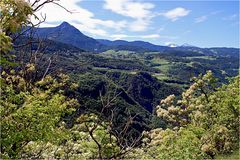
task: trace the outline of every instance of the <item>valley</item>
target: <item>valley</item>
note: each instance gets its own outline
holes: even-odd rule
[[[156,107],[162,99],[169,95],[173,94],[180,96],[181,92],[188,88],[191,83],[191,78],[196,77],[200,74],[204,74],[209,70],[223,83],[227,83],[226,77],[235,77],[238,73],[239,49],[233,48],[201,48],[190,46],[175,47],[159,46],[146,42],[136,41],[134,42],[120,41],[96,40],[83,34],[67,22],[64,22],[60,25],[53,28],[33,28],[37,36],[44,39],[45,53],[42,54],[43,58],[39,65],[49,58],[53,59],[48,72],[52,74],[57,74],[61,71],[70,76],[72,80],[80,85],[85,84],[86,90],[80,89],[81,93],[79,97],[85,97],[81,101],[87,109],[93,105],[98,104],[100,92],[105,91],[106,93],[107,87],[111,86],[121,90],[124,94],[123,99],[123,103],[129,103],[128,98],[132,101],[129,105],[133,107],[134,113],[137,109],[143,110],[143,116],[154,114]],[[145,120],[151,123],[152,115]],[[88,44],[87,48],[81,44]],[[99,48],[96,51],[96,46],[102,46]],[[96,102],[92,101],[92,99],[96,99]],[[42,65],[42,68],[47,67]]]
[[[159,12],[153,10],[156,4],[164,8],[160,3],[170,3],[157,1],[147,2],[135,0],[107,0],[95,2],[102,5],[101,9],[94,5],[97,15],[84,8],[89,5],[91,1],[38,0],[32,1],[18,0],[0,1],[0,67],[1,71],[0,82],[0,127],[1,131],[0,146],[0,159],[61,159],[65,160],[84,159],[97,159],[101,160],[114,159],[156,159],[163,160],[168,159],[179,160],[226,159],[239,157],[239,103],[240,99],[239,80],[239,48],[223,46],[235,46],[235,42],[231,41],[232,30],[224,28],[227,21],[233,21],[237,16],[221,17],[217,21],[225,21],[224,25],[209,28],[211,32],[204,33],[207,29],[201,26],[203,22],[213,21],[212,17],[223,13],[215,11],[200,17],[191,16],[188,23],[181,19],[190,14],[197,13],[192,10],[181,7]],[[53,14],[60,14],[50,17],[53,21],[48,21],[41,12],[45,8]],[[214,31],[221,28],[230,34],[218,39]],[[207,46],[225,43],[219,47],[199,47],[191,42]],[[65,11],[63,15],[58,12],[58,7]],[[194,33],[185,26],[197,29]],[[68,7],[75,7],[79,10],[68,10]],[[178,45],[173,41],[181,41],[182,45]],[[185,6],[195,8],[193,4]],[[104,13],[111,13],[108,18]],[[180,2],[184,5],[191,2]],[[202,5],[208,1],[196,4]],[[110,17],[113,11],[115,16]],[[156,19],[163,23],[157,23]],[[40,23],[34,24],[35,20]],[[234,2],[223,2],[231,4]],[[116,22],[110,19],[115,18]],[[200,28],[205,30],[200,32]]]

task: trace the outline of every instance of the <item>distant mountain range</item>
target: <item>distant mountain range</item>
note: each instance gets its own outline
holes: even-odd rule
[[[102,39],[97,39],[97,41],[105,45],[110,46],[127,46],[138,47],[153,51],[162,51],[169,48],[170,47],[166,46],[155,45],[151,43],[142,41],[132,41],[132,42],[121,40],[117,40],[113,41]]]
[[[234,56],[238,56],[240,50],[236,48],[226,48],[222,47],[216,48],[202,48],[187,44],[186,43],[180,46],[173,44],[166,46],[156,45],[148,42],[142,41],[133,41],[131,42],[123,40],[118,40],[112,41],[104,39],[95,39],[87,36],[82,33],[76,28],[67,22],[64,22],[58,26],[54,27],[40,28],[35,28],[35,32],[37,37],[44,39],[46,39],[63,43],[72,45],[73,46],[82,49],[86,51],[95,52],[100,52],[105,51],[110,49],[117,50],[127,50],[139,52],[154,51],[162,52],[169,51],[187,51],[196,52],[202,54],[211,55]]]

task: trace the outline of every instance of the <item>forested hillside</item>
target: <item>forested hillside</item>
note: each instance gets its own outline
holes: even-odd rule
[[[58,1],[41,0],[30,3],[23,0],[0,1],[0,32],[1,74],[0,81],[1,137],[0,142],[1,146],[0,159],[164,159],[214,159],[236,153],[239,149],[239,103],[240,99],[239,80],[239,48],[214,48],[180,47],[172,48],[165,46],[159,46],[140,41],[131,42],[98,40],[85,36],[78,30],[66,22],[56,28],[38,28],[38,24],[33,24],[31,17],[48,3],[58,3]],[[40,17],[34,17],[40,22]]]

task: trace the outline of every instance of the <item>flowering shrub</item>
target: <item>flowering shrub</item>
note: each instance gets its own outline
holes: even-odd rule
[[[239,139],[239,108],[240,94],[239,85],[240,75],[231,80],[229,84],[216,88],[216,80],[210,71],[204,75],[194,79],[194,83],[186,91],[182,93],[182,98],[178,101],[174,95],[167,96],[167,98],[161,101],[156,110],[158,116],[168,122],[169,126],[166,130],[159,128],[144,133],[145,137],[143,140],[143,145],[140,152],[139,149],[128,154],[130,158],[135,156],[140,157],[137,153],[143,154],[143,157],[149,159],[200,159],[213,158],[218,154],[232,152],[238,145]]]

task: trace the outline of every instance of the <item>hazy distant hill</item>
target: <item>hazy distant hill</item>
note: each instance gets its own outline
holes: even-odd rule
[[[124,46],[122,45],[131,46],[140,47],[144,49],[146,49],[152,51],[162,51],[169,48],[168,46],[161,46],[152,44],[148,42],[140,41],[134,41],[130,42],[122,40],[117,40],[113,41],[101,39],[97,39],[97,41],[105,45],[111,46],[115,47],[113,46],[120,46],[118,45]]]

